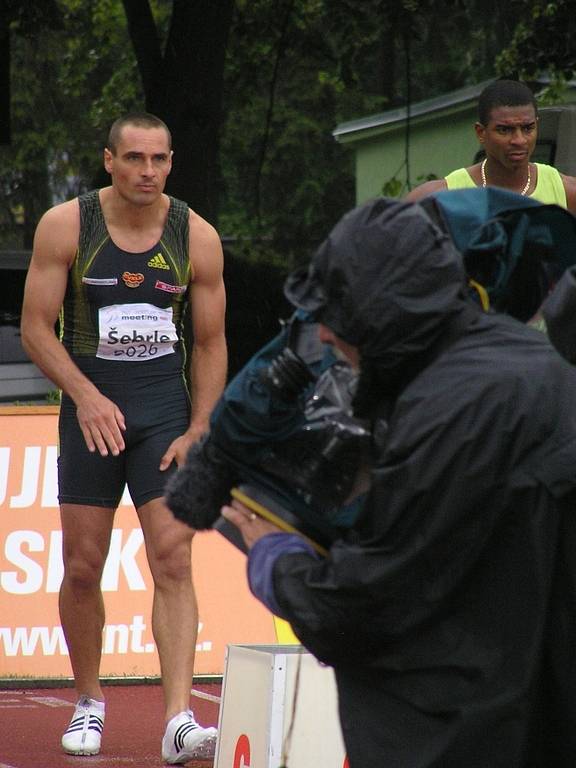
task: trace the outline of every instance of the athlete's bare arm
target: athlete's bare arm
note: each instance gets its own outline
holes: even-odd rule
[[[223,253],[220,239],[215,229],[191,210],[190,215],[190,256],[192,271],[190,294],[193,340],[190,374],[192,405],[191,423],[187,432],[171,444],[160,464],[160,469],[166,469],[174,458],[179,465],[184,462],[188,448],[208,430],[210,413],[225,388],[227,369],[227,349],[225,335],[225,311],[226,301],[223,277]]]
[[[413,202],[421,199],[435,192],[447,189],[447,185],[444,179],[436,179],[424,183],[413,189],[404,197],[404,200]]]
[[[45,213],[38,225],[35,235],[32,256],[25,287],[21,327],[23,346],[31,360],[43,371],[48,378],[73,399],[77,407],[78,420],[90,452],[97,450],[104,456],[110,452],[116,456],[124,447],[122,432],[125,428],[124,417],[116,405],[100,394],[98,390],[78,369],[57,337],[55,331],[55,326],[65,294],[69,270],[77,251],[80,225],[78,199],[54,207]]]
[[[572,214],[576,215],[576,177],[560,174],[565,188],[567,204],[567,208]]]

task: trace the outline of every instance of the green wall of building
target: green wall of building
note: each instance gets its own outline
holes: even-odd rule
[[[437,118],[411,124],[409,151],[410,179],[412,188],[422,182],[430,174],[440,177],[457,167],[471,164],[478,147],[473,127],[474,119],[473,110],[454,115],[450,120]],[[392,179],[397,179],[403,186],[403,193],[407,192],[406,141],[404,129],[384,130],[380,135],[355,142],[354,147],[356,155],[356,198],[358,203],[382,194],[383,185]]]

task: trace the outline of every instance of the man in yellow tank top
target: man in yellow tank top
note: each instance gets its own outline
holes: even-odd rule
[[[545,204],[557,204],[576,214],[576,178],[562,174],[551,166],[531,162],[530,158],[536,146],[538,117],[536,101],[531,91],[524,83],[510,80],[498,80],[487,86],[480,95],[478,103],[478,121],[475,125],[476,135],[485,153],[485,158],[480,162],[466,168],[460,168],[447,175],[445,179],[432,180],[415,188],[406,196],[407,200],[415,201],[440,190],[494,186],[531,197]]]

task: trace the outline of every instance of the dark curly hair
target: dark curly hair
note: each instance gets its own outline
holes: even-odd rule
[[[505,106],[510,107],[532,105],[536,113],[538,112],[536,99],[530,88],[524,83],[519,81],[502,79],[495,81],[486,87],[481,93],[478,100],[478,119],[481,124],[485,126],[489,122],[492,110],[497,107]]]

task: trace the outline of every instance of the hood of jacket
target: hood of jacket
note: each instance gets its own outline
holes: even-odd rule
[[[437,355],[462,324],[477,312],[466,297],[465,274],[461,256],[449,236],[438,227],[419,204],[379,198],[353,210],[343,217],[317,251],[308,267],[297,271],[288,278],[285,287],[286,296],[296,306],[314,313],[316,319],[346,341],[359,349],[361,358],[361,378],[359,390],[376,383],[397,390]]]

